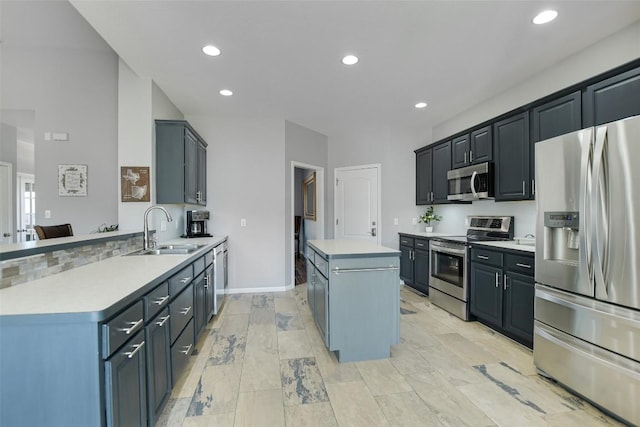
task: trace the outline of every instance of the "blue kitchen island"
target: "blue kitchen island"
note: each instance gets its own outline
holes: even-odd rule
[[[309,240],[307,244],[307,297],[310,309],[319,331],[328,349],[335,352],[339,362],[361,361],[386,358],[390,356],[391,346],[399,343],[400,333],[399,261],[400,251],[366,242],[351,240]]]

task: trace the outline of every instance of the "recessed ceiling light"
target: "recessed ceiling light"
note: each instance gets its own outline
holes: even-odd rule
[[[427,103],[425,102],[419,102],[415,104],[415,108],[420,109],[427,107]]]
[[[545,10],[534,17],[532,22],[539,25],[541,24],[545,24],[552,21],[553,20],[557,17],[558,13],[557,11],[553,10]]]
[[[220,95],[224,96],[228,96],[226,97],[233,95],[233,93],[232,91],[227,89],[220,90]]]
[[[342,58],[342,63],[346,65],[352,65],[356,64],[359,60],[359,59],[357,56],[353,55],[346,55],[346,56]]]
[[[217,56],[221,54],[221,53],[220,49],[215,46],[211,45],[207,45],[202,48],[203,53],[210,56]]]

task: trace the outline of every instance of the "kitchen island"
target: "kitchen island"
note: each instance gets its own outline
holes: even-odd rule
[[[348,240],[309,240],[307,244],[307,297],[310,308],[319,331],[328,349],[335,352],[339,362],[346,362],[388,358],[391,346],[399,343],[400,332],[399,269],[399,251],[367,242]]]
[[[59,426],[116,426],[153,424],[168,399],[176,379],[185,368],[197,340],[199,319],[209,320],[213,289],[211,283],[214,248],[227,240],[226,236],[189,240],[199,248],[189,254],[117,256],[0,290],[0,425]]]

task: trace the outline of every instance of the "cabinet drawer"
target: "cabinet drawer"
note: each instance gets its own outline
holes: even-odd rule
[[[192,319],[171,348],[172,372],[172,383],[175,385],[181,374],[184,370],[193,351],[194,343],[194,322]]]
[[[178,295],[182,289],[188,285],[192,280],[194,276],[193,273],[193,265],[191,264],[173,276],[168,280],[169,284],[169,293],[171,297]]]
[[[193,271],[194,277],[199,275],[200,273],[204,271],[207,264],[206,263],[205,258],[204,256],[200,258],[193,262]]]
[[[139,330],[144,326],[143,307],[143,302],[139,301],[121,313],[107,323],[102,325],[103,329],[103,357],[106,358],[108,357],[134,335]]]
[[[149,293],[144,297],[145,311],[145,321],[149,321],[160,311],[169,304],[169,286],[166,281]]]
[[[429,249],[429,240],[427,239],[415,239],[414,245],[415,243],[415,249],[419,249],[428,251]]]
[[[326,277],[328,277],[328,261],[318,254],[316,254],[315,257],[315,265],[319,272],[325,276]]]
[[[214,253],[214,251],[213,250],[206,252],[204,259],[205,257],[205,266],[207,266],[213,263]]]
[[[193,291],[193,285],[189,285],[170,305],[170,316],[171,342],[174,342],[180,333],[193,316],[193,306],[194,302]]]
[[[535,267],[535,258],[530,256],[507,254],[506,256],[505,265],[507,270],[515,271],[526,275],[533,276]]]
[[[400,245],[413,247],[414,245],[414,241],[415,239],[410,237],[400,236]]]
[[[476,247],[471,249],[471,260],[475,262],[480,262],[484,264],[487,264],[502,267],[503,263],[503,254],[504,253],[481,249]]]

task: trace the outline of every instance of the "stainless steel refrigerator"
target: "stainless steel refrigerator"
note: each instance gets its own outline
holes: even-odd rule
[[[534,361],[538,370],[609,412],[634,425],[640,424],[640,116],[630,118],[536,143],[535,148],[537,195],[535,294]]]

